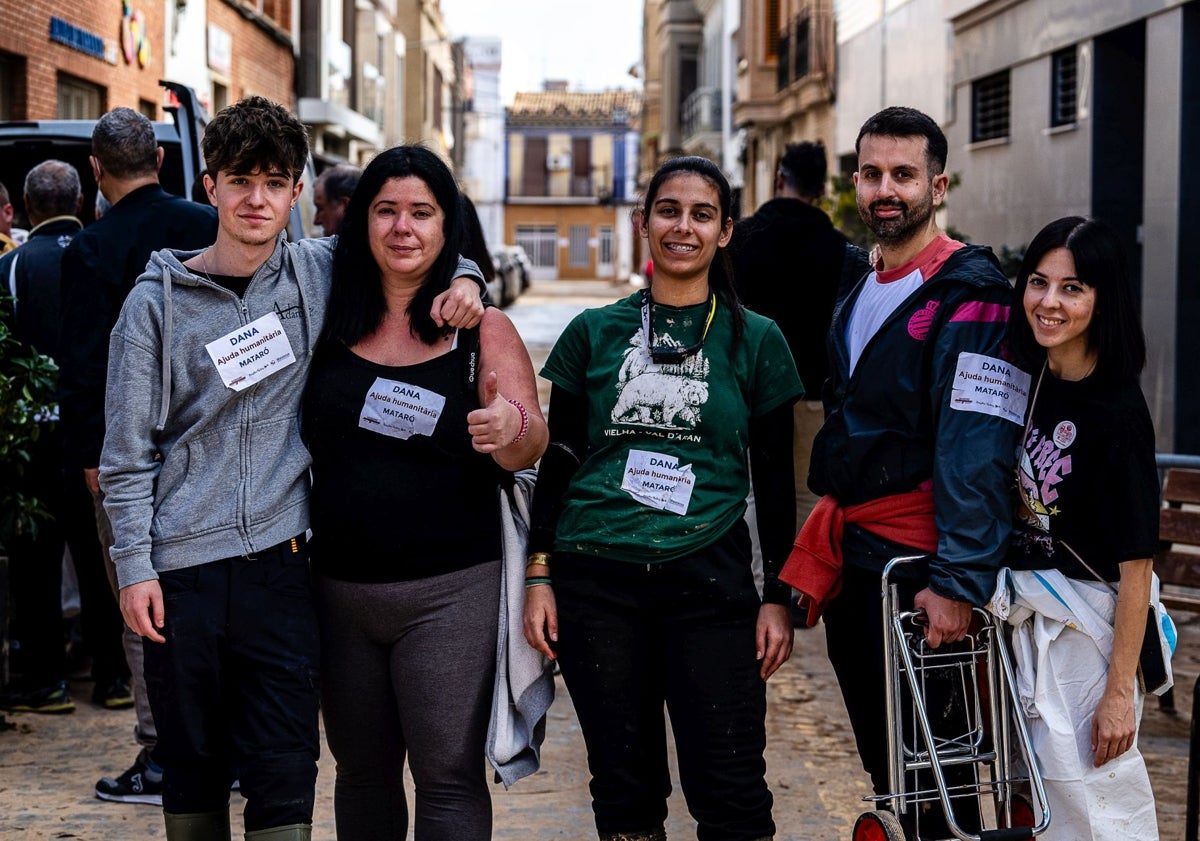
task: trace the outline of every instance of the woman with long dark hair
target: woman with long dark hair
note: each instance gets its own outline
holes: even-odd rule
[[[731,234],[730,187],[719,169],[707,159],[686,156],[663,164],[648,186],[638,225],[656,267],[650,287],[612,305],[582,313],[564,331],[541,373],[553,383],[550,405],[551,444],[542,462],[535,496],[526,593],[525,632],[531,645],[559,661],[587,743],[595,820],[600,839],[628,841],[663,839],[669,790],[664,705],[675,737],[682,787],[701,837],[713,841],[748,841],[773,837],[772,797],[765,781],[765,681],[791,654],[790,589],[776,577],[795,535],[791,456],[792,405],[803,392],[785,341],[773,322],[742,309],[734,292],[724,248]],[[744,509],[749,484],[747,449],[753,468],[766,575],[764,593],[755,590]]]
[[[1145,341],[1126,258],[1115,232],[1098,220],[1067,216],[1049,224],[1032,240],[1019,271],[1010,321],[1010,345],[1017,362],[1034,377],[1025,434],[1018,456],[1019,503],[1013,540],[993,607],[1014,626],[1015,648],[1037,760],[1045,782],[1053,820],[1043,839],[1157,839],[1155,808],[1145,765],[1136,744],[1143,699],[1136,675],[1151,591],[1152,557],[1158,546],[1159,492],[1152,423],[1138,379],[1145,363]]]
[[[304,429],[313,460],[312,529],[322,640],[322,704],[328,742],[336,761],[335,812],[340,841],[405,839],[409,823],[402,775],[406,758],[416,784],[415,837],[419,841],[480,841],[491,837],[491,807],[483,761],[495,666],[501,546],[498,493],[504,472],[530,467],[541,454],[547,438],[528,353],[508,318],[496,308],[487,309],[476,335],[439,327],[429,315],[430,303],[453,279],[462,236],[460,195],[448,167],[423,146],[400,146],[382,153],[368,165],[348,206],[335,254],[333,286],[325,330],[315,355],[304,407]]]

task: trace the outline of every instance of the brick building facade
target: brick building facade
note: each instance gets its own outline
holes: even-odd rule
[[[196,28],[178,26],[188,5],[177,0],[130,0],[127,11],[121,0],[0,0],[0,120],[95,119],[113,107],[133,107],[152,119],[163,119],[164,94],[157,81],[167,76],[165,59],[175,55],[171,76],[183,78],[213,110],[248,95],[259,94],[294,108],[295,25],[292,0],[193,0],[191,12],[201,11]],[[187,52],[174,50],[170,39],[203,39],[217,30],[229,43],[228,67],[219,72],[208,67],[180,68],[178,56]],[[213,97],[207,84],[196,82],[211,77]],[[194,61],[204,64],[203,52]]]
[[[69,4],[53,0],[0,0],[0,82],[0,119],[94,118],[115,106],[133,107],[156,119],[161,117],[162,92],[157,83],[163,74],[164,36],[164,0],[132,0],[130,17],[125,17],[121,0],[78,0]],[[142,35],[141,43],[134,43],[138,30]]]
[[[295,110],[293,37],[290,0],[263,0],[261,13],[254,2],[246,3],[235,0],[207,0],[208,23],[231,34],[231,52],[228,76],[227,102],[214,102],[213,106],[222,106],[252,95],[261,95]]]

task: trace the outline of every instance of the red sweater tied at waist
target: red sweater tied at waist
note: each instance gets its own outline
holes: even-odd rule
[[[817,504],[803,526],[779,577],[800,592],[799,606],[807,608],[807,627],[814,626],[828,603],[841,591],[842,545],[845,524],[853,524],[885,539],[926,552],[936,550],[938,537],[935,523],[933,493],[929,482],[920,489],[843,507],[831,496],[824,496]]]

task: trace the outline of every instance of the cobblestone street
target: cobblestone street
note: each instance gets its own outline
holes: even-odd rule
[[[107,803],[94,799],[92,786],[101,774],[121,772],[134,757],[132,711],[108,712],[84,702],[69,716],[11,716],[18,729],[0,734],[0,838],[4,841],[50,841],[54,839],[117,841],[163,837],[161,814],[156,807]],[[818,629],[797,632],[796,652],[769,685],[767,774],[774,794],[779,841],[849,839],[853,821],[865,807],[859,800],[868,790],[855,754],[848,724],[824,650],[824,633]],[[550,714],[542,771],[506,790],[494,785],[495,839],[588,839],[593,837],[583,744],[569,699],[560,682],[558,698]],[[1190,688],[1200,670],[1200,622],[1181,623],[1182,656],[1176,662],[1181,711],[1175,718],[1163,715],[1152,698],[1143,720],[1142,744],[1156,792],[1163,841],[1177,841],[1183,837]],[[332,796],[334,763],[326,750],[321,761],[313,839],[334,841]],[[694,828],[678,789],[670,803],[669,838],[694,838]],[[233,796],[235,837],[239,837],[241,797]],[[87,684],[77,684],[76,698],[86,698]]]

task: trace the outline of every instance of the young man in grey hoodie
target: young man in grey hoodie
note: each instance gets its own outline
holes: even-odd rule
[[[253,96],[218,113],[204,136],[205,186],[220,218],[216,243],[200,252],[157,251],[126,301],[110,342],[105,438],[99,477],[112,526],[122,614],[130,627],[145,638],[145,672],[159,739],[155,757],[163,765],[163,814],[169,841],[229,839],[229,782],[240,778],[247,840],[306,841],[310,838],[318,753],[318,636],[310,589],[307,551],[309,455],[299,436],[299,408],[311,357],[323,324],[331,274],[333,239],[286,242],[281,234],[300,191],[308,147],[304,126],[279,105]],[[483,314],[473,264],[464,263],[454,287],[434,302],[435,321],[470,327]]]

